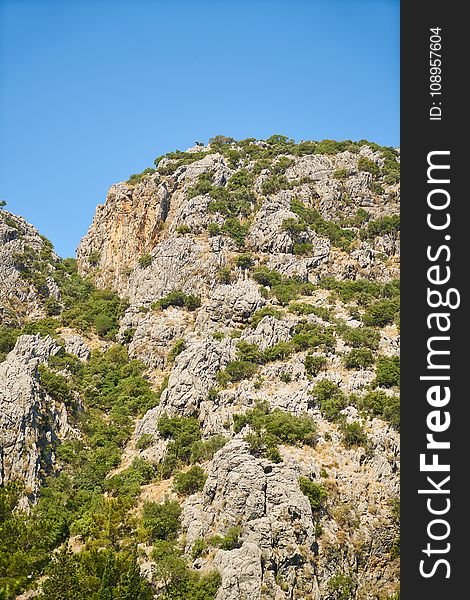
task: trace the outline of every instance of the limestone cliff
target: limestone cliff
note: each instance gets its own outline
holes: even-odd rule
[[[0,401],[7,409],[2,423],[3,479],[23,478],[34,491],[41,485],[40,469],[67,473],[72,481],[79,462],[68,445],[58,460],[52,451],[46,456],[42,440],[54,437],[54,446],[72,438],[81,439],[87,461],[112,459],[96,485],[106,497],[121,499],[117,482],[143,464],[146,470],[122,520],[124,545],[138,538],[140,570],[151,583],[152,598],[161,598],[178,583],[175,573],[166,579],[162,576],[161,537],[150,534],[145,511],[176,500],[182,511],[166,552],[179,552],[192,577],[203,577],[214,569],[221,574],[215,600],[334,600],[385,600],[396,597],[398,586],[399,392],[399,151],[363,142],[293,142],[281,136],[239,142],[218,136],[209,144],[158,158],[156,166],[113,186],[76,252],[81,285],[85,288],[78,304],[58,314],[55,338],[22,336],[1,365]],[[36,368],[41,361],[73,389],[85,419],[48,397]],[[81,515],[70,525],[76,536],[70,544],[78,553],[92,536],[91,518]],[[4,249],[16,235],[7,222]],[[64,360],[54,362],[49,355],[66,350]],[[105,287],[128,299],[124,305]],[[58,303],[67,292],[58,286]],[[98,298],[91,307],[86,294]],[[86,477],[96,477],[96,464]],[[8,278],[18,277],[10,265]]]

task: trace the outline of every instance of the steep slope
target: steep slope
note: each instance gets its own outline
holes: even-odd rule
[[[16,328],[16,333],[51,333],[60,348],[58,358],[49,358],[36,380],[40,396],[63,402],[71,430],[55,435],[53,466],[35,481],[43,486],[35,511],[50,518],[57,503],[65,503],[68,534],[51,545],[67,542],[75,554],[51,565],[44,593],[53,593],[54,570],[76,560],[77,569],[91,569],[86,552],[93,547],[101,553],[94,561],[122,561],[121,576],[139,565],[143,577],[132,597],[229,599],[388,599],[397,597],[399,540],[397,513],[399,486],[399,317],[399,151],[365,142],[293,142],[281,136],[238,142],[218,135],[210,144],[156,159],[157,166],[112,187],[77,252],[78,275],[69,264],[58,284],[57,314]],[[17,343],[2,365],[14,363],[23,337]],[[139,541],[137,556],[128,553],[133,543]],[[99,529],[106,513],[109,526]],[[109,592],[114,598],[120,582]],[[64,271],[56,260],[53,270]]]

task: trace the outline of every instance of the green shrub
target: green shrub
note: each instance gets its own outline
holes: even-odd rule
[[[230,284],[233,280],[233,275],[231,270],[230,267],[222,267],[218,269],[217,274],[217,279],[219,283],[224,284]]]
[[[314,447],[316,441],[316,425],[310,416],[305,415],[301,416],[295,416],[279,409],[275,409],[265,417],[265,429],[267,433],[277,438],[280,442],[291,445],[300,444],[306,444]]]
[[[314,289],[313,285],[298,278],[292,278],[283,276],[277,271],[269,269],[265,267],[258,267],[253,274],[253,279],[262,285],[270,288],[269,295],[274,296],[280,304],[287,305],[290,301],[295,299],[301,295],[310,295]]]
[[[298,255],[307,255],[312,253],[313,249],[313,244],[309,242],[296,242],[293,247],[293,254]]]
[[[395,297],[399,295],[399,280],[394,280],[384,284],[365,279],[347,280],[337,280],[329,276],[320,278],[319,286],[324,289],[330,290],[345,303],[353,300],[357,300],[365,295],[376,298],[389,297]]]
[[[191,233],[191,229],[188,225],[184,224],[180,226],[176,229],[177,233],[181,235],[185,235]]]
[[[112,340],[114,339],[119,329],[119,321],[128,305],[126,301],[121,299],[114,291],[108,290],[95,290],[91,291],[84,297],[62,312],[61,319],[63,325],[77,329],[83,332],[87,332],[93,330],[101,337]]]
[[[165,309],[171,306],[185,308],[192,311],[200,307],[201,301],[199,297],[192,295],[188,295],[183,292],[179,290],[176,290],[171,292],[153,304],[152,305],[152,309]]]
[[[88,362],[83,365],[83,370],[79,375],[80,384],[78,388],[82,397],[89,407],[98,408],[102,410],[120,411],[125,410],[134,415],[141,414],[156,405],[158,401],[156,393],[152,391],[149,381],[142,376],[145,366],[139,361],[129,359],[126,347],[118,345],[114,345],[105,352],[93,351]]]
[[[358,160],[357,165],[359,171],[368,172],[375,176],[380,174],[380,169],[378,165],[373,161],[365,157],[361,156]]]
[[[32,335],[38,334],[45,337],[46,336],[56,337],[56,331],[60,324],[58,320],[51,317],[49,317],[26,323],[20,331],[19,334],[23,334]]]
[[[153,571],[154,578],[162,589],[165,598],[180,599],[190,598],[196,600],[215,600],[222,579],[217,571],[212,571],[202,574],[188,568],[184,556],[174,541],[156,540],[153,544],[152,558],[155,564]],[[130,600],[138,596],[125,596]]]
[[[207,229],[209,236],[213,237],[214,236],[221,235],[222,231],[221,228],[218,224],[214,223],[210,223],[207,228]]]
[[[176,417],[170,418],[165,415],[160,418],[157,426],[159,433],[164,437],[171,440],[167,447],[166,455],[162,465],[162,476],[170,476],[174,468],[182,464],[189,464],[194,444],[200,440],[201,436],[199,425],[199,421],[193,417]]]
[[[182,510],[178,502],[165,499],[163,503],[149,502],[144,503],[142,511],[142,524],[147,534],[149,541],[174,539],[180,528],[180,517]]]
[[[276,174],[270,176],[262,182],[261,190],[263,195],[273,195],[282,190],[291,189],[294,187],[294,184],[287,179],[285,175],[281,174]]]
[[[382,174],[384,178],[385,184],[392,185],[396,183],[400,180],[400,164],[393,155],[390,155],[385,158],[384,165],[382,168]]]
[[[314,306],[310,304],[304,303],[294,303],[290,304],[288,310],[293,313],[299,315],[308,315],[313,314],[321,318],[326,321],[330,321],[332,317],[330,310],[324,307],[320,307]]]
[[[340,425],[340,429],[342,434],[342,441],[345,446],[349,448],[356,446],[362,446],[367,449],[368,443],[368,438],[359,422],[354,422],[348,423],[343,421]]]
[[[175,358],[180,354],[187,348],[186,343],[184,339],[177,339],[170,350],[168,354],[168,362],[170,363],[174,362]]]
[[[210,542],[212,546],[220,548],[223,550],[232,550],[241,547],[242,543],[240,539],[242,532],[242,528],[238,526],[229,527],[224,537],[219,536],[215,536],[211,538]]]
[[[228,218],[224,223],[222,227],[222,231],[231,237],[239,247],[243,247],[245,243],[245,236],[247,235],[249,228],[249,224],[242,224],[238,219],[234,218]]]
[[[334,329],[331,327],[326,327],[320,324],[301,321],[292,329],[292,343],[295,349],[299,351],[310,349],[322,349],[325,351],[333,351],[336,346],[336,339],[334,335]]]
[[[328,584],[328,590],[332,599],[333,600],[350,600],[354,597],[355,587],[353,579],[348,575],[342,573],[338,573],[329,579]]]
[[[216,435],[204,441],[199,440],[193,443],[190,458],[191,463],[196,463],[211,460],[216,452],[222,448],[228,441],[223,435]]]
[[[122,336],[122,340],[124,344],[130,344],[132,341],[136,331],[136,328],[128,328],[123,332]]]
[[[152,445],[154,440],[154,436],[151,434],[142,434],[136,444],[136,448],[140,450],[144,450]]]
[[[363,225],[368,221],[370,220],[371,216],[369,212],[362,208],[359,208],[355,213],[352,224],[359,227]]]
[[[294,199],[291,204],[291,210],[299,216],[302,221],[309,225],[309,227],[319,235],[329,238],[332,245],[345,251],[349,251],[352,242],[356,236],[355,232],[342,228],[337,224],[332,221],[326,221],[316,209],[308,208],[299,200]]]
[[[369,188],[374,194],[378,194],[379,195],[384,193],[384,188],[376,181],[371,181],[369,185]]]
[[[114,496],[125,496],[136,497],[140,492],[141,486],[149,483],[154,478],[155,474],[154,467],[147,461],[141,458],[135,458],[132,462],[130,467],[105,480],[105,489]]]
[[[306,223],[293,218],[287,218],[282,223],[282,229],[294,236],[298,236],[308,231],[308,226]]]
[[[256,344],[252,344],[245,341],[241,341],[237,343],[237,359],[240,361],[246,361],[256,363],[260,363],[264,362],[263,354],[259,348]]]
[[[279,285],[283,282],[283,278],[281,274],[277,271],[269,269],[265,267],[259,267],[254,271],[253,275],[253,279],[261,285],[269,287],[273,287]]]
[[[396,235],[400,228],[400,217],[397,215],[388,216],[388,215],[376,220],[370,221],[369,222],[366,227],[361,230],[360,235],[361,239],[372,239],[378,236],[382,236],[386,234]]]
[[[388,357],[382,356],[377,359],[376,374],[375,384],[379,386],[388,387],[398,386],[400,383],[400,360],[398,356]]]
[[[258,402],[253,409],[247,411],[243,414],[234,414],[233,419],[234,424],[233,428],[236,433],[240,432],[248,424],[258,437],[256,439],[260,446],[265,446],[264,450],[270,447],[274,447],[279,443],[283,443],[292,445],[299,444],[305,444],[314,446],[316,442],[316,425],[312,419],[306,415],[296,416],[278,409],[271,411],[267,402]],[[252,444],[256,438],[251,438]]]
[[[149,254],[144,254],[139,258],[138,263],[140,267],[144,269],[148,267],[152,264],[153,260],[153,257]]]
[[[394,429],[399,430],[400,428],[400,400],[398,396],[389,396],[382,390],[376,390],[366,394],[365,396],[359,399],[357,403],[360,410],[371,416],[378,416],[389,422]]]
[[[321,484],[317,484],[306,477],[299,477],[299,486],[302,492],[309,500],[313,513],[318,513],[323,506],[328,494],[325,488]]]
[[[156,172],[156,169],[151,168],[147,168],[139,174],[132,174],[126,182],[129,185],[135,185],[141,181],[145,176],[153,174]]]
[[[209,545],[206,540],[199,538],[194,541],[191,552],[191,556],[193,561],[200,557],[205,555],[207,553]]]
[[[294,353],[295,349],[291,342],[280,342],[270,347],[265,349],[263,354],[265,362],[272,362],[280,360],[284,360]]]
[[[333,171],[332,176],[333,178],[338,179],[340,180],[345,179],[350,175],[350,173],[349,169],[345,168],[337,168],[337,169]]]
[[[21,332],[17,329],[0,326],[0,363],[4,360],[6,356],[14,347],[17,339]]]
[[[230,383],[235,383],[242,380],[251,378],[256,373],[258,366],[251,362],[244,360],[236,360],[228,363],[224,370],[218,372],[217,376],[217,380],[220,385],[224,386]]]
[[[371,350],[368,348],[360,347],[362,348],[355,348],[345,355],[343,359],[345,367],[349,369],[359,369],[366,368],[370,366],[374,363],[374,356]]]
[[[186,193],[187,197],[191,198],[195,197],[199,195],[205,195],[209,194],[213,187],[213,174],[210,172],[204,172],[199,175],[196,184],[188,189]]]
[[[161,175],[173,175],[178,168],[184,165],[188,165],[205,157],[209,153],[201,151],[189,153],[176,150],[176,151],[165,154],[167,155],[157,157],[154,162],[157,172]],[[171,160],[166,165],[160,164],[163,158]]]
[[[202,490],[204,486],[207,476],[202,468],[197,465],[193,465],[188,471],[177,473],[174,478],[173,488],[178,494],[189,495]]]
[[[76,356],[66,353],[62,348],[57,354],[50,356],[48,361],[48,365],[52,370],[57,371],[65,371],[69,374],[77,376],[80,375],[83,370],[83,364]],[[71,387],[73,384],[73,377],[70,383]]]
[[[95,267],[99,264],[100,258],[100,253],[97,251],[93,251],[89,254],[88,258],[88,262],[91,266]]]
[[[380,342],[380,334],[375,330],[369,327],[357,327],[355,328],[346,326],[342,326],[337,329],[345,343],[354,348],[368,348],[372,350],[377,350]]]
[[[288,371],[284,371],[286,372],[282,372],[279,377],[282,382],[285,383],[290,383],[292,380],[292,374]]]
[[[306,372],[308,375],[317,376],[320,371],[326,366],[327,361],[325,357],[316,355],[308,354],[305,359],[304,363]]]
[[[42,593],[37,597],[41,600],[61,600],[65,598],[76,600],[87,600],[91,598],[135,598],[141,600],[150,600],[152,596],[150,584],[141,576],[135,549],[130,548],[121,551],[114,548],[87,549],[74,553],[66,547],[54,555],[50,566],[46,571],[46,577],[42,585]]]
[[[347,405],[347,398],[337,384],[329,380],[325,379],[318,382],[310,392],[315,402],[319,407],[322,414],[325,418],[331,421],[337,420],[340,416],[340,411],[344,409]]]
[[[388,299],[387,297],[370,305],[366,308],[362,317],[363,323],[367,326],[371,326],[382,327],[393,322],[395,319],[400,308],[399,298]]]
[[[249,269],[254,264],[254,260],[251,254],[241,254],[236,258],[235,263],[237,267],[244,269]]]
[[[59,402],[63,402],[67,405],[71,405],[73,401],[73,392],[68,380],[63,376],[50,370],[45,365],[39,364],[38,369],[40,377],[41,386],[51,398]]]

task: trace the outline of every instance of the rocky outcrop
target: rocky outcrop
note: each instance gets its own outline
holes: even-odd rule
[[[27,264],[31,255],[38,255],[45,252],[44,263],[57,259],[57,255],[47,247],[47,241],[39,233],[36,228],[29,224],[24,219],[0,208],[0,323],[9,326],[19,326],[27,317],[31,318],[43,316],[43,307],[44,299],[48,294],[55,298],[58,293],[57,286],[51,278],[46,280],[46,287],[40,297],[32,281],[25,278],[22,272]]]
[[[209,175],[213,186],[229,189],[229,179],[238,171],[229,165],[226,157],[206,147],[198,150],[205,155],[199,160],[179,166],[172,175],[153,173],[142,177],[136,184],[120,183],[111,187],[104,205],[98,206],[92,225],[77,249],[78,265],[82,274],[91,275],[100,287],[111,286],[129,298],[134,305],[145,304],[174,288],[183,288],[190,292],[208,293],[216,279],[217,270],[226,265],[237,248],[230,236],[207,237],[208,226],[223,226],[226,214],[209,208],[214,198],[209,194],[189,194],[201,175]],[[369,277],[381,280],[397,276],[399,246],[396,239],[379,236],[368,246],[352,247],[349,253],[331,254],[331,243],[328,237],[307,229],[293,234],[285,230],[283,223],[288,219],[299,219],[291,209],[291,201],[298,200],[318,211],[323,219],[339,223],[352,219],[359,208],[365,209],[372,219],[398,213],[397,187],[389,186],[381,192],[371,191],[372,175],[358,169],[358,158],[366,159],[379,166],[384,163],[379,152],[363,145],[357,153],[346,151],[335,155],[311,154],[299,157],[289,156],[290,165],[285,172],[286,181],[292,188],[264,194],[262,185],[273,175],[266,168],[254,180],[252,189],[257,205],[246,234],[245,247],[258,255],[260,259],[289,276],[300,276],[314,281],[315,275],[332,271],[340,278]],[[310,244],[307,255],[292,256],[295,245]],[[163,174],[171,161],[165,158],[158,163]],[[144,267],[138,267],[139,257],[150,255]],[[248,161],[244,168],[249,173],[256,161]],[[395,259],[392,265],[383,260],[384,255]],[[336,178],[337,172],[346,174]],[[189,149],[187,156],[196,150]]]
[[[159,237],[159,233],[168,213],[169,203],[169,193],[165,183],[159,183],[158,178],[151,175],[135,185],[122,183],[111,186],[105,204],[97,207],[95,216],[90,229],[79,245],[77,252],[77,260],[83,274],[93,274],[98,284],[103,287],[112,287],[124,292],[129,274],[136,265],[140,256],[154,247]]]
[[[209,330],[222,325],[229,326],[234,326],[241,323],[246,323],[256,310],[263,307],[267,302],[261,295],[259,291],[259,286],[253,280],[245,280],[240,278],[232,284],[220,285],[216,287],[211,291],[208,299],[199,312],[196,324],[200,329],[207,329]]]
[[[272,593],[277,589],[276,578],[281,578],[293,589],[294,585],[302,589],[299,573],[312,556],[311,552],[315,539],[311,508],[307,498],[301,492],[298,484],[299,472],[291,462],[278,465],[254,458],[249,452],[248,445],[243,440],[235,439],[218,452],[210,469],[208,478],[200,498],[193,497],[185,503],[183,523],[187,532],[187,544],[192,545],[196,539],[204,538],[211,534],[224,535],[230,527],[240,526],[243,530],[241,547],[230,551],[218,551],[214,562],[222,570],[222,585],[218,598],[226,600],[244,597],[260,598],[262,588]],[[305,569],[304,577],[313,575],[312,567]]]
[[[59,353],[60,347],[49,337],[23,335],[19,337],[15,347],[9,354],[4,362],[0,363],[0,450],[1,454],[0,475],[0,484],[4,486],[8,481],[19,480],[24,482],[26,494],[32,499],[37,492],[40,482],[46,473],[52,469],[54,464],[53,447],[60,440],[71,434],[72,430],[68,422],[65,406],[49,397],[41,388],[37,369],[38,365],[46,363],[49,357]]]

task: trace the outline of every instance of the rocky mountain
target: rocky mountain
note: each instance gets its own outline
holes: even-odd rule
[[[25,589],[42,598],[60,598],[59,583],[78,590],[74,598],[98,598],[106,586],[106,598],[142,598],[378,600],[398,599],[399,399],[399,151],[367,142],[294,142],[282,136],[236,141],[219,135],[208,143],[157,158],[154,167],[112,186],[77,251],[77,261],[56,257],[50,244],[20,218],[0,210],[0,295],[2,323],[0,330],[1,479],[9,529],[22,530],[0,548],[8,573],[0,583],[5,598],[16,598]],[[23,572],[15,573],[11,557],[21,535],[41,539]]]

